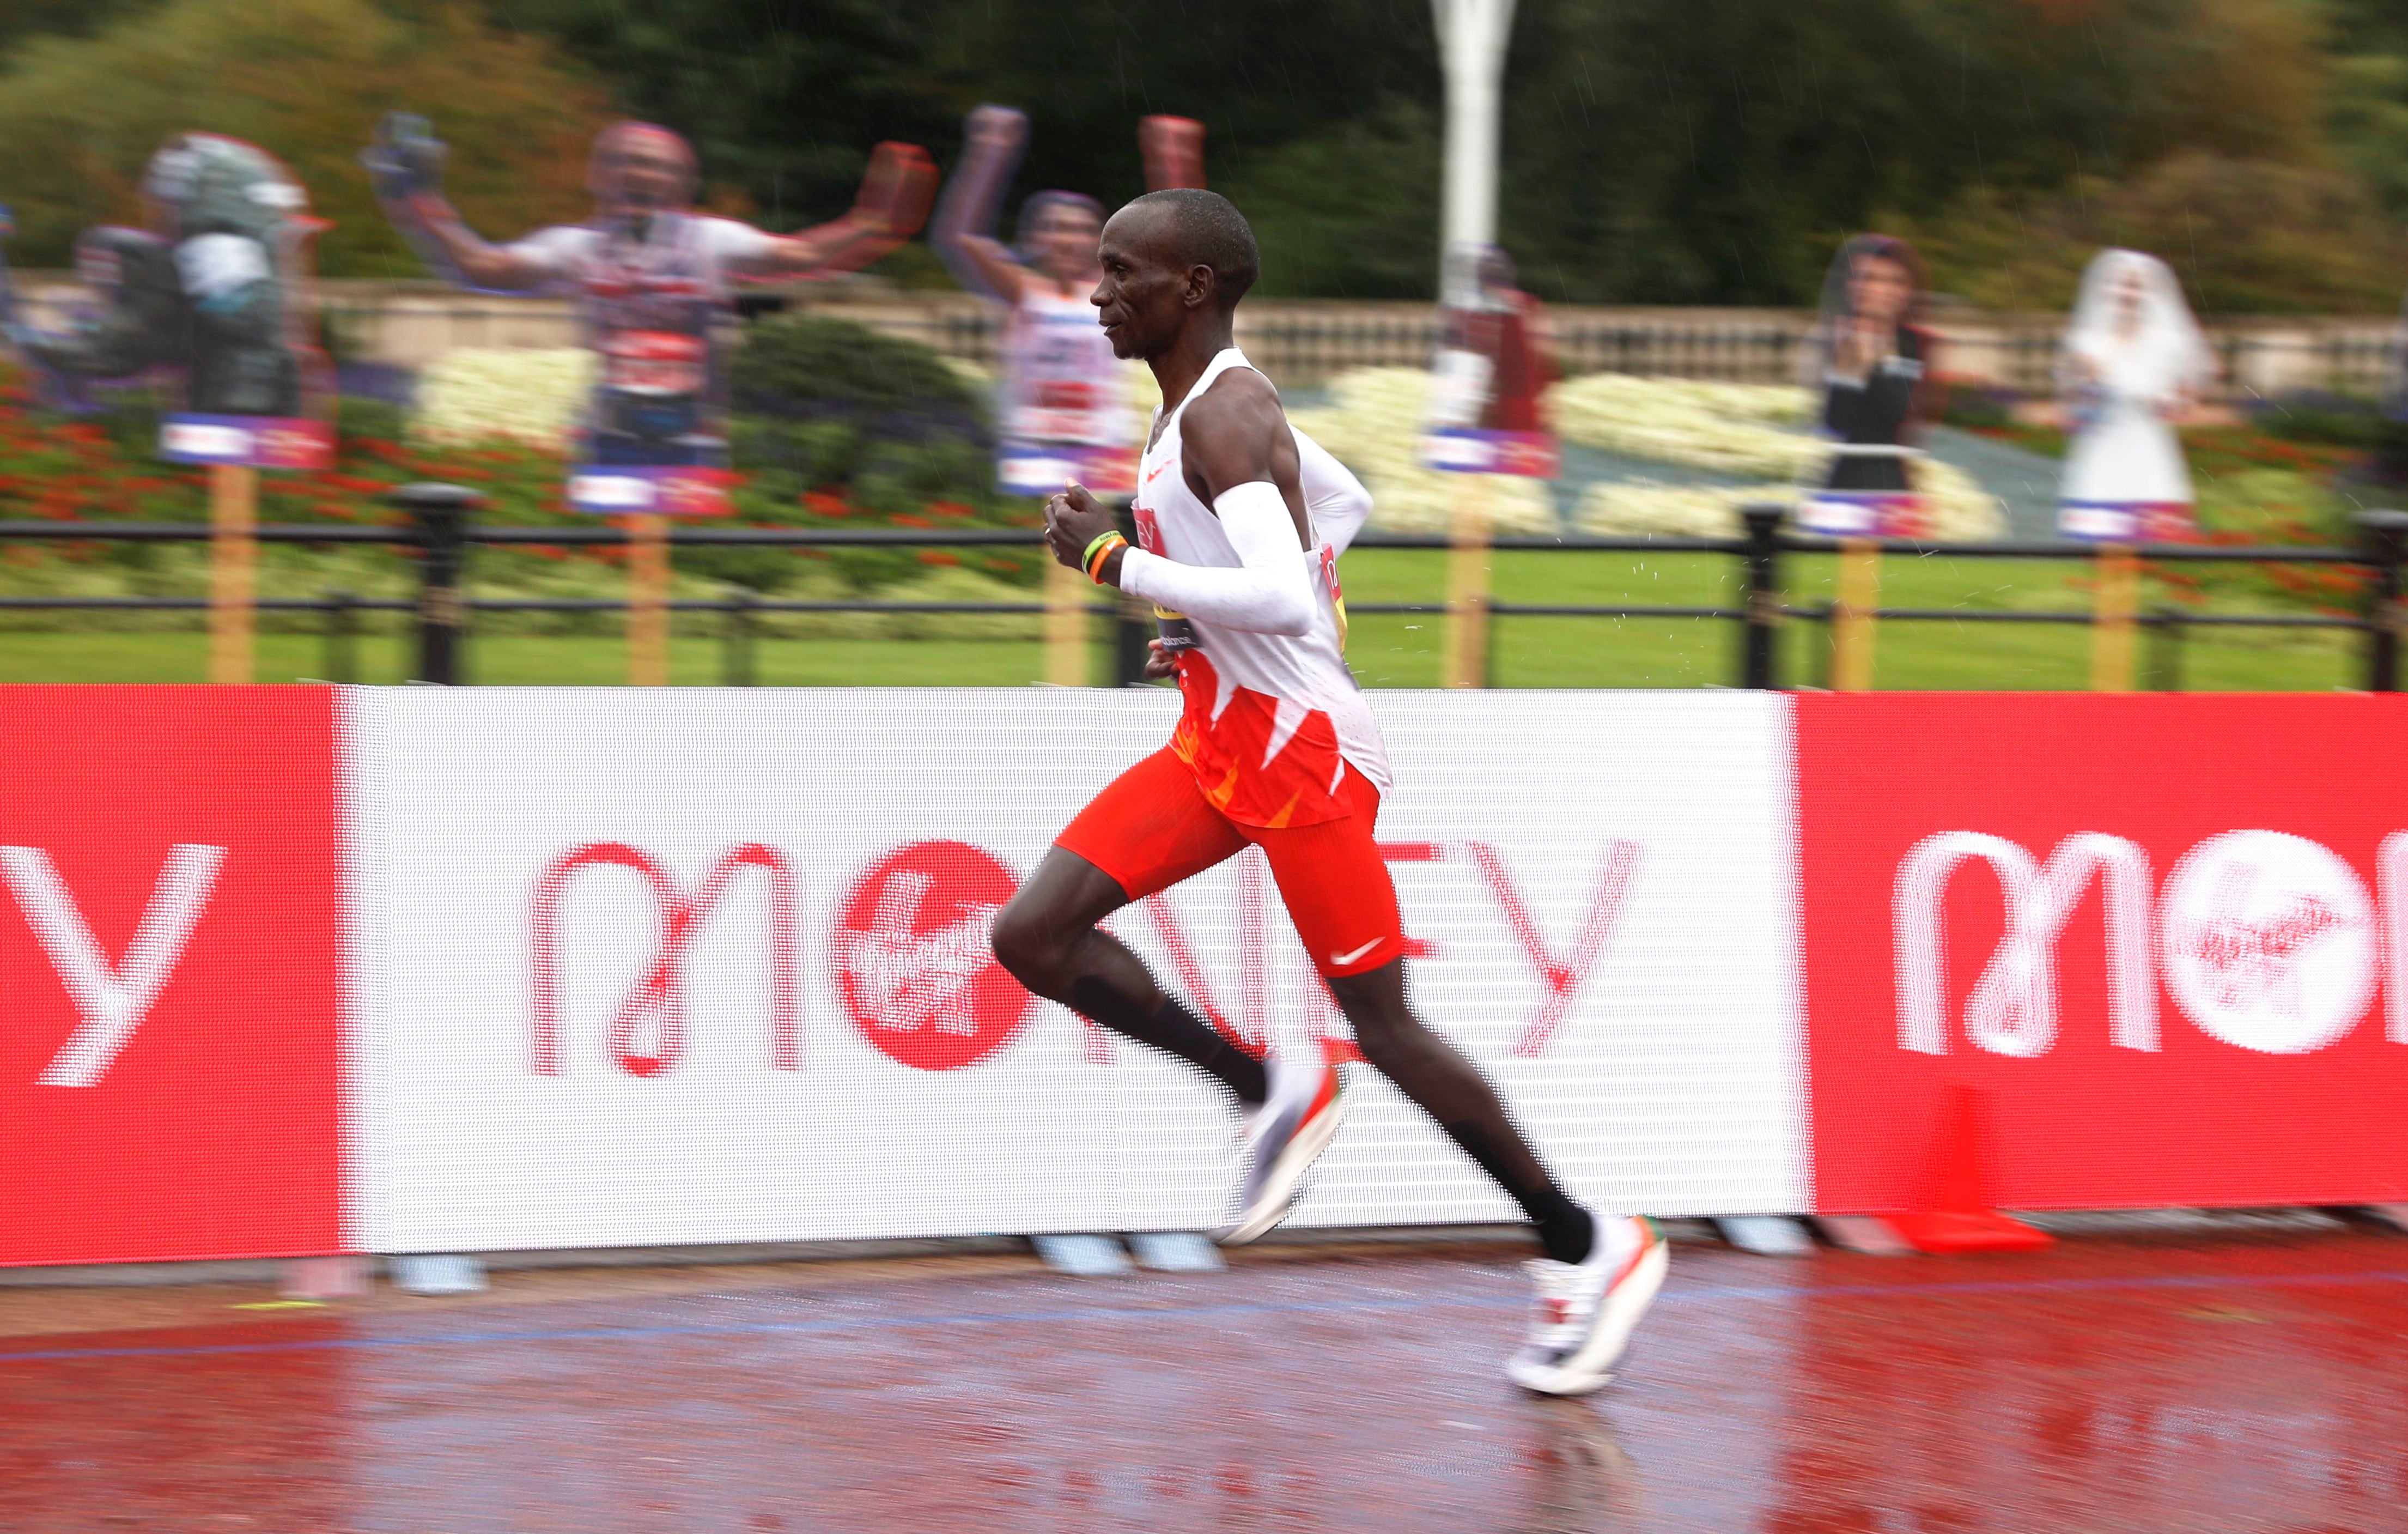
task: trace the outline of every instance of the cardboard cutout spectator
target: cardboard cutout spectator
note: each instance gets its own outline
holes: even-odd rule
[[[993,237],[1002,199],[1025,151],[1029,135],[1027,116],[1010,108],[986,104],[970,113],[965,124],[965,147],[929,228],[929,244],[960,285],[1007,306],[1002,343],[999,478],[1005,489],[1025,494],[1048,494],[1073,479],[1100,493],[1134,490],[1138,449],[1124,374],[1088,299],[1101,275],[1096,258],[1106,210],[1095,198],[1064,190],[1039,191],[1023,203],[1010,247]],[[1182,119],[1148,118],[1140,126],[1151,189],[1201,185],[1201,125]]]
[[[2071,537],[2123,543],[2186,538],[2196,533],[2192,486],[2173,423],[2190,410],[2219,376],[2215,356],[2184,300],[2177,279],[2161,260],[2136,251],[2109,249],[2095,259],[2086,273],[2058,361],[2058,384],[2071,437],[2060,495],[2059,530]]]
[[[732,310],[734,280],[823,277],[858,268],[892,250],[920,228],[934,184],[934,167],[923,150],[893,142],[877,145],[854,208],[839,220],[789,236],[771,235],[743,222],[694,211],[698,168],[692,150],[679,135],[655,125],[624,121],[603,131],[594,142],[587,176],[595,208],[585,223],[545,228],[508,245],[491,245],[467,227],[442,194],[443,149],[423,119],[394,113],[383,120],[364,159],[387,215],[432,269],[476,292],[557,292],[574,297],[602,367],[582,427],[583,462],[595,465],[721,467],[727,464],[726,363],[719,322]]]
[[[75,261],[88,295],[63,328],[44,330],[11,316],[9,337],[44,381],[44,393],[55,405],[88,407],[93,382],[132,382],[163,368],[180,372],[184,410],[198,415],[331,422],[333,394],[330,365],[314,342],[315,300],[309,243],[325,225],[308,215],[308,193],[276,157],[251,144],[214,134],[185,133],[166,141],[149,161],[140,182],[148,228],[95,226],[78,237]]]
[[[1819,322],[1807,341],[1807,385],[1823,393],[1821,426],[1838,446],[1824,488],[1844,492],[1909,494],[1914,489],[1903,451],[1914,449],[1938,405],[1935,339],[1921,323],[1925,284],[1921,261],[1905,241],[1868,233],[1851,237],[1838,251],[1824,283]]]
[[[1440,309],[1423,454],[1435,467],[1552,478],[1560,455],[1541,410],[1541,394],[1558,376],[1543,307],[1515,286],[1517,273],[1509,255],[1496,246],[1462,245],[1447,253],[1445,290]]]

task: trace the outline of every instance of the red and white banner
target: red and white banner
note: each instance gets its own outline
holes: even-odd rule
[[[1161,691],[609,691],[0,688],[0,1165],[13,1194],[0,1263],[1194,1227],[1220,1221],[1236,1171],[1235,1115],[1202,1078],[1028,996],[993,961],[988,926],[1055,832],[1110,776],[1168,738],[1176,700]],[[2408,809],[2387,784],[2408,709],[2401,698],[1378,693],[1371,695],[1398,772],[1379,831],[1404,903],[1415,1006],[1493,1077],[1548,1161],[1584,1199],[1666,1215],[1912,1207],[1953,1087],[1987,1102],[1993,1195],[2010,1209],[2408,1198]],[[1348,1030],[1297,948],[1259,856],[1251,853],[1111,922],[1164,980],[1243,1045],[1352,1057]],[[1354,1066],[1349,1120],[1296,1214],[1318,1226],[1503,1219],[1511,1207],[1393,1088]]]
[[[615,692],[403,689],[349,695],[355,1023],[354,1211],[370,1249],[404,1251],[1200,1226],[1222,1222],[1237,1171],[1236,1114],[1202,1077],[1032,998],[993,960],[987,927],[1059,829],[1111,777],[1168,738],[1177,700],[1165,691]],[[1685,1211],[1801,1204],[1800,1065],[1778,699],[1735,695],[1375,695],[1400,781],[1380,822],[1413,939],[1416,1003],[1498,1080],[1545,1154],[1577,1189],[1607,1204]],[[1252,853],[1112,922],[1156,972],[1246,1044],[1351,1054],[1346,1029],[1290,932],[1260,856]],[[1358,1068],[1346,1134],[1318,1171],[1297,1218],[1326,1225],[1507,1218],[1511,1208],[1419,1112]]]
[[[342,877],[337,850],[332,694],[322,689],[0,687],[0,1265],[294,1254],[343,1250],[345,1211],[339,1137],[342,1092]]]
[[[1980,1088],[1992,1108],[1990,1194],[2004,1208],[2354,1203],[2408,1198],[2408,803],[2397,768],[2408,741],[2408,698],[2367,695],[1812,695],[1795,699],[1816,1207],[1842,1211],[1908,1208],[1949,1084]]]

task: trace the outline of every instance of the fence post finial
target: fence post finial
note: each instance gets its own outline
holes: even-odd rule
[[[1769,690],[1776,688],[1774,641],[1783,609],[1778,579],[1779,534],[1788,508],[1779,503],[1755,503],[1741,509],[1746,531],[1743,556],[1747,571],[1742,635],[1741,685],[1747,689]]]
[[[464,624],[464,604],[460,590],[466,515],[482,498],[464,486],[419,481],[395,488],[389,498],[413,518],[423,556],[418,658],[412,680],[446,685],[458,683],[460,638]]]

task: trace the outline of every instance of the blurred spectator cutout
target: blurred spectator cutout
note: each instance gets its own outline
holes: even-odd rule
[[[922,149],[890,142],[876,146],[854,208],[834,222],[784,237],[693,209],[699,174],[693,150],[679,134],[652,124],[623,121],[604,130],[594,142],[587,175],[595,208],[586,223],[544,228],[508,245],[490,245],[463,222],[441,191],[444,148],[423,117],[388,114],[363,157],[386,213],[432,270],[470,291],[563,293],[577,300],[588,339],[603,364],[580,431],[582,462],[598,465],[724,467],[728,458],[726,422],[727,360],[718,322],[732,309],[732,279],[819,278],[858,268],[892,250],[919,229],[934,187],[934,167]]]
[[[2108,250],[2093,260],[2085,275],[2060,354],[2057,380],[2071,438],[2060,495],[2059,528],[2068,537],[2114,542],[2177,540],[2195,537],[2194,495],[2174,423],[2190,411],[2218,378],[2218,365],[2169,266],[2153,256],[2127,250]]]
[[[1539,301],[1516,286],[1517,272],[1510,256],[1497,246],[1464,244],[1448,251],[1430,383],[1423,455],[1434,467],[1550,478],[1557,470],[1559,452],[1541,409],[1541,395],[1558,376],[1546,313]]]
[[[1096,254],[1106,209],[1095,198],[1060,189],[1037,192],[1021,205],[1012,246],[993,237],[1001,204],[1029,140],[1028,119],[1015,108],[986,104],[967,118],[963,156],[948,180],[927,237],[934,251],[963,288],[997,300],[1009,309],[1003,336],[999,479],[1004,489],[1025,494],[1049,494],[1072,479],[1099,493],[1134,491],[1139,450],[1124,373],[1088,300],[1101,276]],[[1201,185],[1201,125],[1179,119],[1148,118],[1140,127],[1151,186]]]
[[[139,182],[148,229],[94,225],[75,241],[76,269],[85,295],[68,308],[64,325],[43,329],[11,317],[8,337],[33,368],[46,399],[64,408],[90,408],[92,384],[139,381],[157,369],[180,373],[184,409],[199,414],[332,421],[331,366],[316,346],[311,243],[325,224],[308,215],[308,194],[280,160],[251,143],[213,134],[185,132],[154,152]]]
[[[1840,536],[1918,537],[1927,529],[1908,464],[1939,405],[1936,339],[1921,323],[1926,286],[1922,263],[1911,245],[1891,237],[1863,233],[1844,241],[1826,275],[1816,325],[1809,335],[1801,360],[1804,384],[1823,394],[1820,426],[1834,446],[1819,494],[1808,497],[1799,518],[1807,529]]]

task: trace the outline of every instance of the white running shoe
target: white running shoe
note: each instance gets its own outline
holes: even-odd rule
[[[1599,1216],[1592,1254],[1577,1266],[1540,1257],[1524,1265],[1534,1282],[1534,1312],[1526,1344],[1506,1366],[1509,1378],[1529,1391],[1551,1396],[1583,1395],[1608,1383],[1635,1326],[1661,1287],[1669,1266],[1669,1245],[1651,1219]]]
[[[1291,1063],[1273,1056],[1265,1060],[1269,1090],[1266,1102],[1247,1114],[1245,1123],[1246,1164],[1237,1223],[1218,1234],[1222,1244],[1244,1244],[1260,1237],[1286,1217],[1305,1170],[1329,1144],[1342,1116],[1341,1082],[1337,1066],[1324,1062]]]

